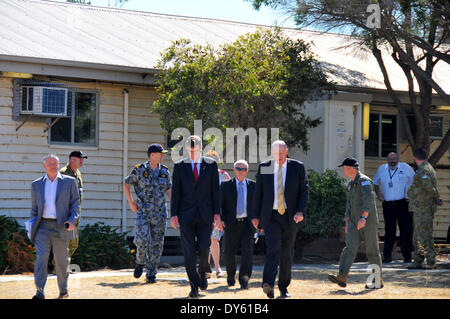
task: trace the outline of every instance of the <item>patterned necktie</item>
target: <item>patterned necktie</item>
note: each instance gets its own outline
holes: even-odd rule
[[[238,182],[238,189],[237,208],[237,214],[238,216],[242,216],[244,213],[245,208],[244,197],[244,191],[243,182]]]
[[[285,206],[284,201],[285,203],[284,196],[283,179],[282,170],[282,166],[279,166],[279,168],[277,178],[277,201],[278,211],[280,215],[283,215],[285,212]]]
[[[197,184],[199,177],[197,168],[197,164],[199,163],[194,163],[194,175],[195,181]]]

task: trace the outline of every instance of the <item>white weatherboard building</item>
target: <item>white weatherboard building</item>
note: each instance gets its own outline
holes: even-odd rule
[[[22,223],[28,218],[30,209],[30,185],[33,180],[43,175],[42,158],[45,154],[56,153],[64,165],[67,161],[69,152],[77,148],[89,156],[81,170],[85,184],[81,226],[101,221],[124,231],[133,231],[135,214],[130,211],[122,190],[122,180],[136,164],[145,161],[147,146],[152,143],[168,144],[160,124],[158,115],[149,113],[156,96],[155,83],[156,66],[162,50],[181,37],[190,39],[195,43],[219,46],[263,26],[218,20],[157,14],[47,1],[25,0],[1,0],[0,5],[0,164],[0,214],[15,217]],[[412,162],[411,153],[402,135],[396,108],[386,92],[382,75],[375,60],[370,53],[338,48],[354,40],[348,36],[291,29],[283,29],[286,35],[312,43],[312,49],[323,66],[329,78],[338,84],[339,93],[328,100],[315,101],[306,105],[306,113],[323,118],[323,124],[309,132],[311,149],[306,155],[300,150],[291,150],[291,156],[303,160],[309,168],[319,171],[334,169],[347,155],[357,156],[365,173],[372,177],[388,152],[397,150],[403,161]],[[450,196],[450,159],[447,153],[438,165],[439,190],[446,203],[438,210],[435,220],[435,238],[445,238],[450,222],[448,211]],[[383,53],[393,87],[407,103],[407,83],[401,70],[384,50]],[[439,140],[449,125],[449,113],[441,100],[436,97],[433,121],[434,139]],[[450,92],[450,66],[439,61],[435,69],[435,79],[446,92]],[[362,138],[362,123],[364,104],[370,118],[370,133],[368,141]],[[165,164],[172,168],[170,157],[166,157]],[[174,231],[169,228],[168,235],[175,235]],[[51,103],[55,98],[63,103]],[[379,229],[383,236],[383,223]],[[231,172],[231,165],[224,166]]]

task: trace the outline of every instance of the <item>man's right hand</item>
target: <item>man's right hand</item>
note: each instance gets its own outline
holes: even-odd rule
[[[256,229],[258,229],[259,221],[259,219],[257,218],[253,218],[251,221],[253,225],[255,228]]]
[[[129,202],[130,209],[134,212],[137,213],[138,211],[137,204],[136,206],[135,202]]]
[[[178,229],[179,225],[178,217],[177,216],[173,216],[170,220],[171,225],[174,229]]]

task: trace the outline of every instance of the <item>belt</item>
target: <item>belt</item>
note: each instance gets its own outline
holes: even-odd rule
[[[43,218],[42,216],[41,220],[47,221],[51,221],[55,222],[58,220],[55,218]]]
[[[244,217],[242,218],[236,218],[237,223],[238,222],[242,222],[248,220],[248,217]]]
[[[402,198],[404,199],[389,201],[384,201],[387,203],[395,203],[407,201],[407,199],[406,198]]]

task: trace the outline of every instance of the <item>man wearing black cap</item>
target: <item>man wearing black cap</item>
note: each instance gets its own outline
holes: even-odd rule
[[[379,281],[376,276],[374,282],[367,283],[366,288],[383,288],[384,284],[381,278],[381,257],[378,245],[377,229],[378,219],[375,201],[375,194],[373,185],[371,179],[359,172],[359,164],[357,160],[353,158],[347,158],[337,167],[343,167],[344,175],[352,180],[348,184],[346,211],[346,245],[341,254],[339,264],[339,272],[338,276],[330,275],[328,277],[330,281],[337,284],[342,287],[346,287],[348,274],[356,256],[361,241],[365,241],[366,253],[369,263],[379,267]]]
[[[170,179],[168,167],[161,164],[163,158],[163,154],[168,152],[159,144],[151,144],[147,151],[148,157],[148,161],[137,165],[125,179],[123,185],[125,193],[130,207],[133,212],[137,213],[134,243],[137,247],[136,252],[136,266],[134,274],[134,278],[139,278],[142,274],[144,266],[147,270],[146,278],[148,283],[154,283],[156,280],[157,269],[163,249],[166,220],[167,216],[165,194],[170,198],[172,185]],[[135,192],[138,199],[134,202],[130,189],[130,185],[134,185]]]
[[[76,151],[71,152],[69,156],[69,163],[60,169],[60,173],[66,175],[70,176],[76,179],[79,193],[80,202],[80,206],[79,217],[76,222],[75,229],[76,233],[76,237],[69,242],[69,257],[72,257],[79,245],[79,226],[81,215],[81,205],[83,194],[83,183],[81,173],[79,170],[83,165],[84,159],[87,159],[88,157],[78,150],[74,150]]]

